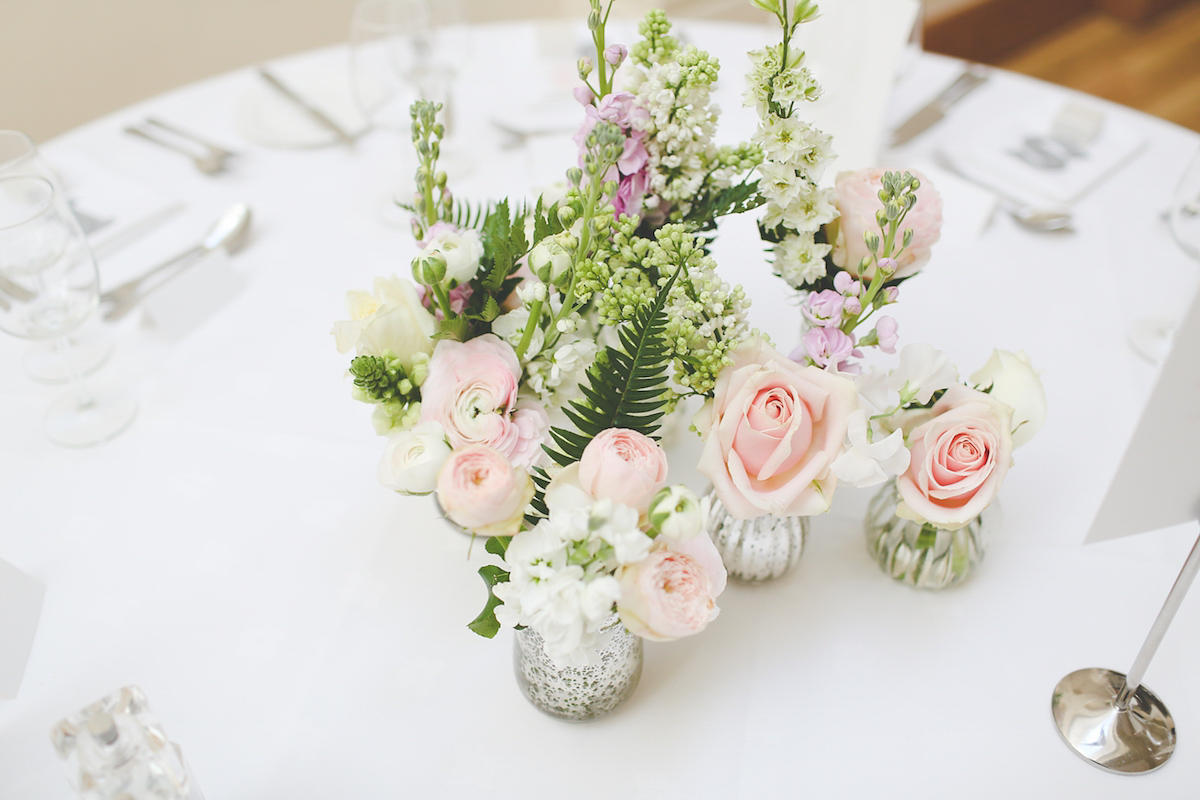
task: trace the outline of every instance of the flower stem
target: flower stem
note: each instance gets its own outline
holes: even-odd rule
[[[530,307],[530,315],[528,319],[521,339],[515,351],[516,356],[519,362],[522,360],[532,339],[534,332],[540,323],[543,300],[536,298]]]

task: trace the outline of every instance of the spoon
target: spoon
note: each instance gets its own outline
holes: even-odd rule
[[[171,141],[160,137],[134,126],[129,126],[124,129],[126,133],[140,137],[181,154],[190,159],[198,170],[205,174],[210,175],[218,173],[224,169],[225,161],[229,154],[225,152],[206,147],[206,155],[198,155],[187,149],[178,145]]]
[[[202,240],[195,246],[156,266],[139,276],[100,295],[100,303],[112,305],[104,315],[106,321],[116,321],[126,314],[152,291],[179,274],[202,257],[220,248],[231,254],[240,249],[247,239],[252,216],[250,208],[244,204],[237,204],[226,211],[219,217]],[[142,291],[141,287],[147,280],[174,265],[179,265],[173,274]]]
[[[1000,191],[962,171],[944,151],[939,150],[934,153],[934,160],[941,166],[959,177],[985,189],[996,197],[1001,207],[1018,223],[1032,230],[1044,232],[1058,231],[1071,232],[1073,220],[1070,212],[1060,209],[1048,209],[1036,208]]]

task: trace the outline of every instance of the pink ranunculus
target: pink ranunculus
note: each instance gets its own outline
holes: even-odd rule
[[[514,420],[521,368],[513,348],[497,336],[489,333],[463,342],[444,340],[438,342],[430,362],[428,377],[421,387],[421,421],[434,420],[445,429],[448,442],[454,449],[473,444],[483,444],[495,449],[521,467],[529,466],[537,456],[545,427],[534,420]]]
[[[993,499],[1001,486],[1011,462],[1012,446],[1012,409],[985,393],[955,384],[930,409],[931,418],[912,429],[909,435],[911,458],[908,470],[896,479],[902,502],[898,515],[949,529],[961,528],[981,513]]]
[[[877,196],[882,187],[883,169],[870,168],[851,172],[844,172],[838,175],[835,186],[835,203],[841,216],[831,224],[833,248],[831,256],[834,264],[859,277],[859,263],[870,254],[864,241],[864,231],[880,232],[875,213],[884,207]],[[901,278],[915,274],[928,262],[932,247],[940,237],[942,221],[942,199],[932,183],[923,175],[913,169],[912,174],[922,182],[917,191],[917,203],[905,216],[899,231],[911,228],[914,233],[913,242],[899,256],[894,277]],[[873,263],[866,269],[866,278],[874,277]]]
[[[656,442],[643,434],[629,429],[611,428],[600,432],[585,448],[579,463],[579,482],[584,491],[596,499],[610,499],[642,512],[647,509],[652,498],[666,484],[668,464],[665,452]]]
[[[705,534],[680,542],[673,542],[653,551],[642,561],[623,567],[618,574],[621,594],[617,602],[617,609],[622,621],[631,633],[651,640],[669,641],[700,632],[720,612],[714,600],[724,590],[727,574],[714,545]]]
[[[513,465],[498,451],[483,445],[469,445],[453,451],[440,470],[437,479],[437,498],[447,516],[459,525],[481,535],[496,536],[511,536],[520,529],[527,505],[534,495],[534,486],[527,472]]]
[[[850,379],[810,366],[801,366],[778,353],[757,336],[733,353],[733,364],[721,371],[712,398],[697,415],[694,423],[706,440],[698,468],[713,484],[720,500],[734,517],[744,519],[770,514],[778,516],[803,516],[827,512],[837,480],[829,469],[845,441],[849,416],[857,407],[856,390]]]

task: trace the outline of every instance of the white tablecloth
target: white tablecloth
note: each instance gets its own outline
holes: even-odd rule
[[[482,550],[437,520],[430,500],[390,494],[373,477],[381,449],[329,335],[348,288],[367,288],[377,273],[406,273],[414,247],[405,227],[388,227],[379,213],[386,195],[411,180],[408,141],[382,131],[367,135],[356,149],[272,150],[245,143],[234,126],[234,101],[258,78],[242,70],[169,93],[61,136],[44,153],[85,152],[185,200],[186,211],[100,264],[107,285],[190,243],[224,207],[246,201],[256,213],[254,240],[231,263],[246,287],[207,322],[171,341],[131,317],[115,328],[118,352],[102,374],[131,381],[141,397],[140,417],[119,439],[89,450],[56,449],[43,438],[39,417],[58,390],[31,382],[20,367],[25,342],[0,340],[0,556],[47,584],[44,611],[19,697],[0,704],[0,798],[49,800],[71,796],[47,734],[57,720],[124,684],[141,685],[210,799],[458,797],[1017,797],[1185,797],[1200,784],[1200,600],[1186,601],[1146,678],[1178,721],[1179,749],[1162,771],[1140,778],[1112,777],[1084,763],[1061,744],[1049,717],[1050,692],[1062,675],[1087,666],[1127,670],[1196,535],[1194,525],[1088,547],[1080,544],[1156,374],[1125,342],[1129,321],[1144,316],[1179,316],[1197,287],[1197,267],[1176,248],[1159,216],[1199,137],[1165,122],[1113,106],[1108,112],[1136,123],[1149,140],[1141,155],[1078,205],[1076,235],[1035,234],[999,215],[986,230],[949,226],[925,273],[904,286],[898,314],[903,342],[932,341],[969,373],[996,347],[1026,350],[1043,375],[1051,414],[1039,437],[1019,451],[1002,496],[1003,519],[977,576],[955,591],[923,594],[892,582],[868,559],[857,516],[870,492],[840,493],[833,514],[815,519],[800,566],[786,578],[765,586],[730,585],[719,617],[702,636],[647,647],[643,680],[631,702],[603,721],[573,726],[542,715],[519,695],[511,670],[511,631],[485,642],[464,627],[483,605]],[[459,92],[453,157],[472,171],[453,185],[461,198],[519,194],[563,168],[561,142],[505,151],[487,120],[538,89],[532,27],[481,28],[476,54],[511,53],[509,73],[472,60]],[[797,310],[763,262],[751,219],[725,223],[715,254],[729,278],[744,283],[755,301],[754,320],[786,348],[796,339]],[[178,157],[122,134],[122,126],[152,112],[243,150],[228,175],[204,178]],[[765,40],[756,28],[694,25],[691,39],[723,56],[723,142],[749,134],[754,121],[738,104],[745,50]],[[961,104],[954,118],[979,121],[1064,90],[1002,72]],[[955,63],[927,56],[909,76],[893,117],[921,104],[953,75]],[[346,51],[337,47],[278,63],[280,73],[345,68]],[[921,168],[941,136],[954,136],[953,119],[887,160]],[[699,444],[685,439],[672,461],[673,477],[702,485],[686,461]]]

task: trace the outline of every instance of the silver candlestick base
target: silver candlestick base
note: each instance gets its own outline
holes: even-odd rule
[[[1175,724],[1168,710],[1158,697],[1143,685],[1130,692],[1125,674],[1101,668],[1088,668],[1072,672],[1058,683],[1053,694],[1051,708],[1056,728],[1066,744],[1081,757],[1104,770],[1118,774],[1136,774],[1154,771],[1164,765],[1173,753],[1176,742]]]

